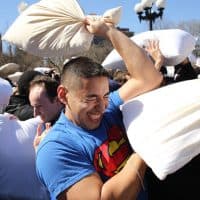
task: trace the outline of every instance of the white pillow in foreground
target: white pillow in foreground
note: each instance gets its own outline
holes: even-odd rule
[[[157,30],[149,31],[138,34],[137,34],[131,38],[135,43],[141,47],[145,46],[148,39],[149,40],[159,40],[159,46],[161,51],[165,58],[164,63],[167,66],[176,65],[182,62],[185,58],[189,56],[194,49],[195,47],[196,39],[189,33],[185,31],[178,29],[166,29],[164,30]],[[112,50],[105,59],[102,64],[105,68],[110,69],[125,69],[125,65],[121,57],[117,52],[116,50]]]
[[[134,150],[142,157],[149,167],[151,167],[156,176],[161,180],[165,179],[167,175],[175,172],[189,162],[189,161],[200,153],[200,94],[199,90],[200,86],[200,80],[197,79],[181,82],[166,86],[144,94],[133,99],[126,103],[122,106],[123,118],[129,140]]]
[[[83,22],[85,18],[85,16],[82,10],[76,0],[42,0],[30,6],[19,16],[9,28],[5,34],[1,39],[5,40],[34,55],[44,57],[58,57],[65,56],[66,59],[73,56],[77,56],[81,53],[88,50],[91,44],[93,37],[94,36],[87,31]],[[114,24],[118,23],[120,18],[121,12],[121,7],[111,9],[105,12],[103,16],[112,23]],[[97,18],[101,16],[95,16]]]

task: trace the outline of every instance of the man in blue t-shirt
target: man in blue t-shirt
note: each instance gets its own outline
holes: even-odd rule
[[[58,120],[38,147],[36,164],[37,166],[37,172],[40,179],[48,189],[51,195],[51,199],[67,200],[78,199],[84,200],[107,199],[119,199],[123,200],[136,199],[143,183],[143,179],[146,169],[146,165],[137,153],[133,153],[126,136],[122,118],[122,114],[119,107],[126,101],[136,96],[159,86],[162,81],[162,75],[155,69],[153,64],[144,51],[140,48],[121,32],[105,21],[99,20],[86,19],[85,24],[87,29],[90,33],[105,37],[111,41],[114,47],[122,57],[126,65],[131,77],[124,85],[117,90],[109,94],[109,76],[106,70],[99,64],[94,62],[90,59],[83,57],[74,58],[65,64],[61,76],[61,84],[58,88],[58,97],[65,107]]]

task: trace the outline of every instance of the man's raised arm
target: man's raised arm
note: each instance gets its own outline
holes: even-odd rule
[[[93,21],[91,26],[87,26],[88,30],[92,33],[103,36],[107,38],[111,41],[113,46],[118,52],[121,56],[127,68],[127,69],[131,76],[130,80],[128,80],[119,90],[119,94],[124,101],[130,100],[129,99],[145,92],[153,89],[159,87],[161,83],[163,78],[161,73],[157,70],[155,68],[153,63],[146,53],[145,50],[136,45],[133,41],[120,31],[118,30],[108,23],[106,25],[103,21],[102,23],[96,22],[96,26]],[[89,19],[87,19],[87,23],[91,23]]]

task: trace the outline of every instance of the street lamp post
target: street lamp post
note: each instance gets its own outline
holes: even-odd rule
[[[165,0],[141,0],[141,2],[136,4],[134,8],[135,11],[138,15],[138,17],[141,23],[142,19],[143,20],[149,21],[149,30],[153,30],[153,24],[157,18],[158,18],[162,19],[164,8],[165,10]],[[155,4],[157,8],[157,11],[154,11],[153,9],[153,5]]]

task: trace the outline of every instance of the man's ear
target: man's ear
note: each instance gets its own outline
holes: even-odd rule
[[[58,99],[61,100],[59,101],[65,105],[67,104],[67,95],[68,91],[63,85],[59,85],[57,89],[57,93]]]

